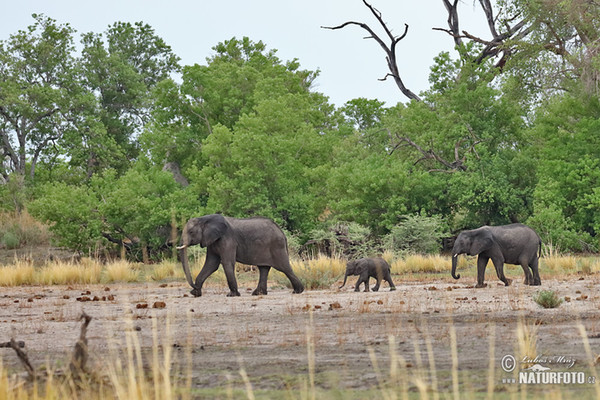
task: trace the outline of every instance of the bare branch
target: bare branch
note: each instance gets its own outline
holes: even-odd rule
[[[16,342],[12,337],[9,343],[11,348],[15,351],[19,359],[20,359],[29,375],[31,379],[35,379],[35,371],[29,360],[27,354],[20,348],[24,347],[24,343],[20,341]]]
[[[367,24],[355,21],[349,21],[333,27],[322,26],[323,29],[338,30],[352,25],[360,27],[369,34],[365,39],[374,39],[384,51],[386,55],[386,59],[388,66],[389,72],[382,80],[386,80],[387,77],[392,77],[400,90],[406,97],[419,101],[421,100],[419,96],[407,88],[400,76],[397,59],[396,48],[398,43],[407,36],[409,26],[405,23],[405,28],[403,32],[400,36],[394,36],[392,32],[383,19],[381,12],[374,7],[365,0],[362,1],[369,9],[389,39],[389,45]]]
[[[84,321],[81,327],[80,336],[74,347],[74,352],[69,366],[72,376],[79,376],[85,372],[85,368],[88,358],[88,344],[86,335],[88,326],[91,321],[92,317],[88,315],[83,311],[80,318]]]

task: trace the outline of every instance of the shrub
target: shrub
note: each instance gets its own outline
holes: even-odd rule
[[[550,290],[542,290],[533,295],[533,299],[536,303],[544,308],[557,308],[563,301],[563,299],[559,298],[555,292]]]
[[[20,245],[20,241],[17,235],[10,231],[8,231],[4,233],[0,242],[2,246],[8,249],[15,249],[19,247]]]
[[[331,257],[336,257],[343,255],[349,259],[370,256],[376,244],[372,241],[370,229],[354,222],[332,222],[320,228],[312,230],[309,234],[311,240],[306,242],[302,250],[310,257],[315,257],[321,254]]]
[[[395,252],[406,252],[420,254],[431,254],[439,252],[442,238],[447,235],[447,227],[440,216],[428,216],[416,214],[404,216],[403,221],[392,228],[390,233],[384,237],[384,245],[386,249]]]

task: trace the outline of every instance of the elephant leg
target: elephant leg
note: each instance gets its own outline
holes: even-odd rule
[[[365,287],[364,292],[368,292],[370,291],[369,282],[370,278],[368,274],[368,272],[361,274],[361,278],[364,283]]]
[[[200,272],[197,276],[195,280],[195,284],[196,288],[189,292],[196,297],[201,296],[201,289],[206,279],[218,269],[220,262],[220,258],[214,254],[208,253],[207,254],[204,264]]]
[[[359,292],[360,291],[359,286],[360,288],[360,284],[363,282],[362,278],[363,280],[362,276],[359,276],[359,277],[355,285],[355,289],[354,290],[355,292]]]
[[[530,270],[528,261],[525,259],[520,259],[520,265],[521,265],[524,272],[525,277],[524,282],[525,285],[533,285],[533,277]]]
[[[481,255],[479,255],[477,259],[477,283],[475,287],[477,288],[481,288],[485,287],[484,281],[485,275],[485,271],[489,258]]]
[[[223,266],[227,280],[230,291],[226,296],[231,297],[240,296],[235,275],[235,261],[231,260],[223,261]]]
[[[377,292],[379,290],[381,281],[382,279],[378,277],[374,278],[376,279],[376,283],[374,287],[370,290]]]
[[[384,279],[387,281],[390,287],[390,291],[392,291],[396,290],[396,288],[391,278],[391,273],[388,271],[385,275]]]
[[[304,292],[304,286],[300,280],[295,274],[292,269],[288,259],[287,252],[285,256],[281,256],[279,261],[272,267],[285,274],[288,279],[289,279],[291,284],[293,288],[293,293],[298,294]],[[265,278],[265,289],[266,287],[266,276]]]
[[[493,263],[498,277],[505,285],[505,286],[509,286],[511,284],[512,280],[506,278],[503,271],[503,266],[504,264],[502,260],[498,258],[495,257],[491,259]]]
[[[258,266],[259,270],[259,280],[257,288],[252,292],[252,295],[266,295],[267,293],[267,280],[269,272],[271,267],[269,266]]]
[[[529,265],[532,271],[532,280],[530,284],[531,285],[537,286],[541,285],[541,279],[539,273],[539,259],[536,255],[533,260]]]

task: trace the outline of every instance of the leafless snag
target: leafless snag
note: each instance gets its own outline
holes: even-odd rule
[[[473,60],[478,64],[489,58],[500,57],[496,64],[497,68],[502,69],[514,50],[509,46],[508,41],[521,40],[531,33],[531,26],[527,26],[527,21],[523,19],[511,25],[514,21],[518,19],[517,16],[503,21],[503,26],[502,30],[497,29],[498,19],[494,12],[490,0],[478,0],[486,17],[487,22],[492,38],[488,40],[473,35],[466,31],[461,31],[459,26],[458,5],[459,1],[442,0],[448,12],[448,29],[438,28],[432,29],[445,32],[453,37],[456,46],[463,46],[463,38],[482,44],[484,47],[478,56]]]
[[[370,26],[362,22],[348,21],[340,25],[331,27],[322,26],[323,29],[337,30],[342,29],[348,26],[353,25],[357,26],[365,30],[369,35],[364,39],[374,39],[384,51],[386,55],[386,59],[389,71],[390,71],[385,77],[379,80],[385,80],[391,76],[400,90],[407,98],[420,101],[419,96],[406,87],[399,73],[397,57],[397,45],[401,40],[405,38],[408,32],[408,24],[405,24],[404,32],[399,36],[394,36],[392,32],[383,20],[381,12],[374,7],[365,0],[362,1],[369,9],[385,32],[385,34],[390,41],[387,45],[383,38],[376,33]]]
[[[73,355],[69,366],[72,376],[76,377],[82,375],[80,374],[85,373],[85,368],[88,358],[88,347],[86,333],[87,335],[87,327],[91,321],[92,317],[83,312],[80,318],[84,321],[81,327],[80,335],[79,339],[75,345]]]

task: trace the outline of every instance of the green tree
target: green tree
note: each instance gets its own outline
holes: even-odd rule
[[[87,109],[87,114],[80,118],[79,128],[66,138],[64,145],[71,156],[71,164],[83,169],[89,178],[92,174],[110,166],[122,172],[129,166],[129,162],[137,157],[139,148],[136,136],[140,134],[150,115],[154,100],[152,92],[160,82],[170,77],[171,73],[179,71],[179,59],[149,25],[138,22],[134,24],[118,22],[108,27],[104,35],[90,32],[82,36],[83,51],[79,61],[81,86],[95,95],[96,102]]]
[[[532,219],[554,244],[566,249],[585,250],[590,248],[591,238],[598,236],[600,215],[597,210],[598,198],[597,194],[600,186],[600,121],[600,103],[596,96],[591,96],[584,92],[557,95],[538,110],[534,124],[529,132],[535,144],[530,153],[537,155],[539,181],[534,194],[534,215]],[[565,234],[561,233],[556,227],[563,227]],[[574,236],[579,236],[579,240],[574,240]],[[557,222],[562,217],[563,222]],[[552,216],[547,215],[551,210]]]
[[[34,178],[37,163],[44,157],[55,152],[54,147],[72,125],[68,117],[73,109],[79,94],[74,81],[73,30],[68,24],[60,25],[54,20],[43,15],[33,15],[35,22],[26,29],[10,36],[8,40],[0,42],[0,156],[3,161],[0,165],[0,173],[6,181],[12,171],[20,175],[25,175],[29,166],[29,178]]]

